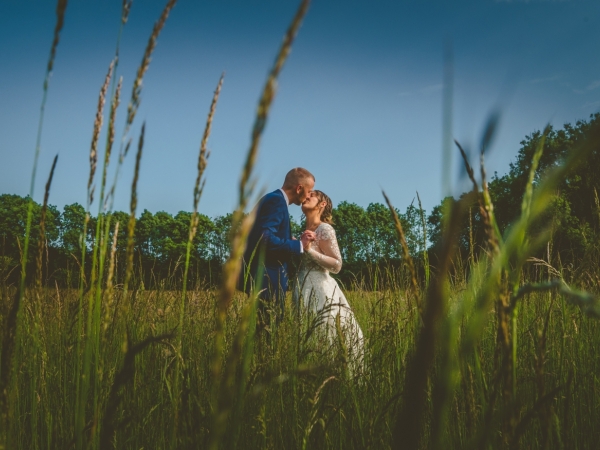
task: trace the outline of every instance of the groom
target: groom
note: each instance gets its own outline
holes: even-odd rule
[[[259,298],[268,304],[273,302],[280,307],[281,316],[283,313],[285,296],[288,286],[288,265],[295,255],[300,255],[315,238],[313,232],[309,231],[304,232],[299,242],[292,236],[288,208],[290,204],[301,205],[310,195],[315,183],[315,178],[309,171],[303,168],[298,167],[289,171],[286,176],[282,188],[263,196],[257,205],[255,221],[249,234],[241,271],[238,282],[238,289],[250,294],[255,287],[260,291]],[[258,266],[262,259],[262,267]],[[263,311],[264,305],[259,309]]]

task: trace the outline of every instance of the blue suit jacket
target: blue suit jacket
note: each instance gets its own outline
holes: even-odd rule
[[[253,283],[260,283],[260,289],[266,289],[260,297],[267,300],[276,299],[278,303],[282,303],[288,284],[288,265],[293,256],[301,254],[301,241],[292,239],[288,206],[280,189],[263,196],[256,207],[256,216],[254,224],[249,234],[242,267],[242,272],[239,277],[238,288],[247,293],[251,292]],[[261,281],[256,278],[259,272],[259,262],[262,254],[264,256]],[[249,276],[245,283],[245,273],[249,267]]]

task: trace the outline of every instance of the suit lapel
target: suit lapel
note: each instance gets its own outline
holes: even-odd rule
[[[285,220],[287,220],[287,236],[284,237],[287,239],[291,238],[291,224],[289,214],[288,206],[286,204],[285,209]]]
[[[280,189],[279,188],[276,192],[281,196],[285,205],[285,211],[284,216],[288,223],[287,230],[288,235],[283,237],[286,239],[290,239],[292,235],[291,224],[289,213],[289,206],[286,201],[285,197]]]

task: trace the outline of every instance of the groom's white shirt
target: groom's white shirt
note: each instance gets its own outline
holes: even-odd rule
[[[280,188],[279,190],[281,191],[283,195],[287,205],[289,206],[289,200],[287,195],[284,190]]]
[[[288,197],[284,190],[280,188],[279,190],[281,191],[287,204],[289,208],[289,204],[290,205]],[[303,245],[301,243],[301,249],[300,253],[304,253]]]

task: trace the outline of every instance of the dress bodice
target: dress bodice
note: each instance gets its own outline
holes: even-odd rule
[[[310,248],[304,253],[303,260],[303,269],[311,271],[332,272],[337,274],[341,270],[342,264],[342,259],[334,228],[329,224],[325,223],[321,223],[315,231],[315,241],[312,242]]]

